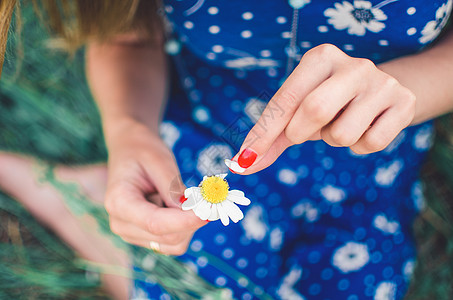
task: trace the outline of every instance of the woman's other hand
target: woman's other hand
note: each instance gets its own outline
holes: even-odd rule
[[[191,212],[181,210],[179,200],[185,189],[180,180],[180,174],[172,153],[157,135],[141,124],[131,121],[116,127],[115,132],[110,132],[109,157],[109,177],[105,205],[110,217],[110,224],[112,231],[129,243],[144,247],[150,247],[150,242],[158,243],[160,252],[171,255],[181,255],[186,252],[189,243],[195,231],[208,222],[201,220]]]
[[[246,168],[243,174],[251,174],[269,166],[290,146],[310,140],[323,140],[333,147],[350,147],[355,153],[366,154],[383,150],[398,134],[401,130],[411,124],[415,113],[415,95],[391,76],[378,69],[371,60],[350,57],[333,45],[324,44],[310,50],[304,55],[296,68],[269,102],[258,121],[248,134],[239,152],[234,159],[242,167],[232,171],[241,171]]]

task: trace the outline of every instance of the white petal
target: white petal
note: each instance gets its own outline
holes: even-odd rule
[[[184,192],[185,199],[186,198],[188,198],[192,196],[192,195],[197,196],[195,195],[200,194],[200,188],[198,187],[189,187],[191,188],[187,188]]]
[[[364,26],[359,23],[353,25],[351,25],[348,30],[348,33],[351,35],[356,35],[361,36],[365,35],[366,31],[365,26]]]
[[[194,210],[195,215],[196,215],[202,220],[207,220],[210,215],[211,211],[211,203],[206,201],[201,201],[200,203]]]
[[[225,165],[234,172],[237,173],[243,173],[246,169],[239,166],[239,165],[236,161],[228,160],[230,159],[225,159]]]
[[[250,204],[252,202],[247,198],[245,197],[243,192],[238,190],[230,190],[227,196],[227,200],[229,200],[235,203],[246,206]]]
[[[374,20],[371,20],[366,26],[367,29],[373,32],[378,32],[382,31],[385,27],[385,24]]]
[[[371,2],[367,1],[354,1],[354,7],[358,8],[367,9],[371,8],[372,7]]]
[[[219,215],[218,210],[217,208],[218,204],[212,204],[210,215],[208,218],[209,221],[215,221],[219,219]]]
[[[191,196],[189,196],[185,202],[181,205],[181,208],[184,210],[190,210],[195,208],[200,202],[199,199],[197,202],[197,197]]]
[[[243,219],[244,216],[242,212],[237,205],[232,202],[228,200],[225,201],[221,203],[222,207],[226,210],[226,212],[233,222],[237,223],[239,220]]]
[[[227,175],[227,173],[222,174],[216,175],[216,176],[221,178],[224,179],[225,179],[225,178]]]
[[[337,10],[336,10],[332,8],[329,8],[324,11],[324,16],[329,17],[333,17],[338,15]]]
[[[333,25],[335,29],[340,30],[342,30],[348,28],[349,26],[353,26],[358,23],[357,22],[353,17],[352,15],[348,15],[340,18],[332,18],[327,21],[329,24]]]
[[[222,203],[218,203],[220,204],[217,204],[217,208],[220,219],[224,226],[228,226],[229,224],[229,218],[226,212],[226,211],[222,205]],[[225,200],[224,202],[226,202]]]
[[[348,10],[348,11],[352,11],[354,8],[354,6],[350,3],[346,1],[342,1],[344,2],[342,3],[344,8]]]
[[[387,16],[384,14],[382,10],[378,9],[372,9],[371,11],[373,15],[375,20],[377,20],[382,21],[387,20]]]

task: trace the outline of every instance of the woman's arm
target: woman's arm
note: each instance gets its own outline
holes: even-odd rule
[[[86,56],[86,72],[93,95],[100,109],[107,145],[109,144],[110,138],[113,133],[132,122],[142,124],[150,128],[153,132],[157,133],[161,112],[164,105],[167,83],[167,60],[163,50],[163,38],[161,34],[153,40],[134,34],[121,36],[110,42],[102,44],[92,43],[87,47]]]
[[[433,47],[416,55],[409,56],[393,60],[382,64],[378,66],[381,70],[397,79],[402,85],[410,89],[416,95],[416,109],[415,116],[411,124],[414,125],[449,112],[453,110],[453,28],[450,29],[443,38]]]
[[[154,248],[158,242],[160,251],[166,254],[180,255],[185,252],[194,232],[208,222],[201,220],[191,212],[181,210],[179,206],[179,197],[184,193],[184,187],[180,180],[180,174],[173,155],[158,136],[158,126],[166,97],[167,83],[167,64],[162,45],[162,36],[152,42],[135,35],[126,35],[104,44],[93,43],[89,45],[86,54],[87,74],[94,97],[100,109],[109,157],[108,165],[109,174],[105,205],[110,217],[110,228],[126,241],[149,249],[151,241]]]

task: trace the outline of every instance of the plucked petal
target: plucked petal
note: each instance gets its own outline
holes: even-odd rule
[[[226,158],[224,162],[226,166],[234,172],[237,173],[243,173],[245,170],[245,168],[240,167],[238,163],[238,162],[227,159]]]
[[[210,203],[206,201],[201,201],[197,207],[194,210],[195,215],[196,215],[202,220],[207,220],[210,215],[211,211],[211,203]]]
[[[217,206],[219,205],[217,204],[212,204],[211,209],[210,216],[208,218],[209,221],[215,221],[219,219],[219,215]]]
[[[228,200],[225,201],[221,203],[221,204],[224,209],[233,222],[237,223],[239,220],[243,219],[244,216],[242,212],[237,205],[232,202]]]
[[[227,199],[235,203],[246,206],[250,204],[252,202],[247,198],[246,198],[243,192],[238,190],[230,190],[228,194]]]
[[[228,226],[229,224],[229,218],[226,211],[222,205],[222,203],[218,203],[220,204],[217,204],[217,208],[220,219],[224,226]],[[228,201],[223,201],[226,202]]]

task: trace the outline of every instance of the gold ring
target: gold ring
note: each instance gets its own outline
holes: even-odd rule
[[[161,253],[160,248],[160,247],[159,243],[158,243],[154,241],[150,241],[149,246],[150,244],[150,247],[154,252]]]

